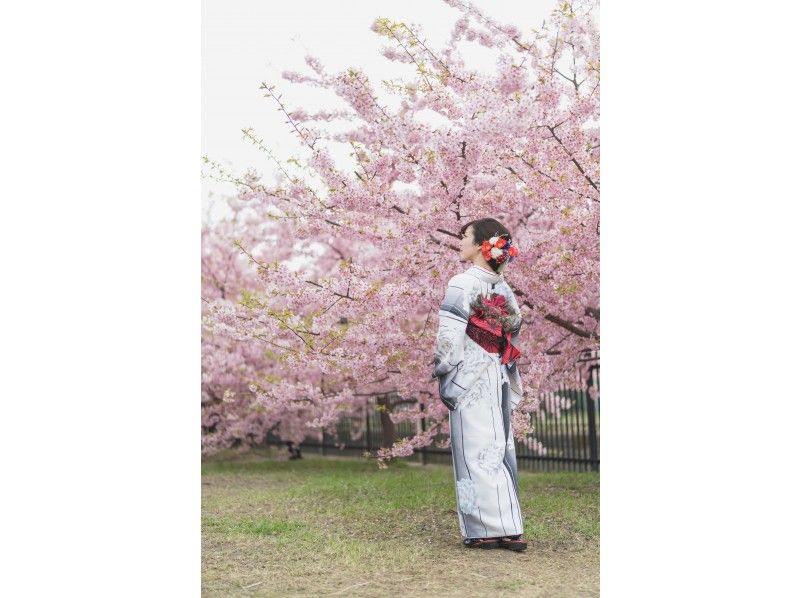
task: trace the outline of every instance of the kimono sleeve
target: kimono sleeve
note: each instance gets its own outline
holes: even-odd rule
[[[509,293],[507,298],[512,308],[512,312],[516,314],[516,320],[514,325],[511,330],[512,336],[512,345],[518,346],[517,340],[519,335],[522,323],[522,316],[515,295],[509,287]]]
[[[523,397],[522,382],[516,360],[508,365],[508,372],[511,392],[510,395],[510,408],[514,411]],[[509,292],[507,296],[507,300],[510,305],[511,309],[516,315],[516,321],[511,330],[512,335],[511,339],[514,346],[518,346],[518,339],[522,323],[522,316],[515,295],[509,286]]]
[[[440,378],[447,375],[463,361],[467,325],[469,316],[468,305],[465,301],[469,289],[463,277],[457,275],[449,281],[439,311],[439,327],[437,332],[433,373],[431,378]]]

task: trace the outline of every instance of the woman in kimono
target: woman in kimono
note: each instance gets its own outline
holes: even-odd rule
[[[515,448],[510,416],[522,397],[521,381],[516,364],[520,352],[515,346],[522,320],[515,296],[501,273],[518,253],[506,228],[494,218],[469,222],[461,230],[461,259],[472,264],[468,269],[450,279],[440,308],[433,377],[438,378],[440,399],[448,408],[459,526],[465,546],[472,548],[507,548],[523,551],[528,545],[523,538],[523,519],[519,502]]]

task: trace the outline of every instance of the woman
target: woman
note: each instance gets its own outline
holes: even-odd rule
[[[459,525],[466,546],[472,548],[507,548],[523,551],[528,545],[523,538],[523,519],[519,503],[515,448],[510,415],[522,398],[521,382],[516,364],[520,353],[515,345],[522,321],[517,302],[501,271],[519,254],[507,229],[495,219],[488,218],[470,222],[461,228],[461,259],[473,265],[450,279],[440,309],[433,378],[438,378],[440,399],[448,407]]]

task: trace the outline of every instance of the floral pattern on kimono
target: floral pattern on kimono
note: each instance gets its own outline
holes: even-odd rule
[[[476,497],[475,484],[473,480],[467,478],[467,479],[458,480],[457,485],[457,491],[459,507],[462,512],[467,515],[475,514],[476,510]]]
[[[498,475],[506,449],[505,443],[495,442],[482,448],[478,454],[478,465],[486,472],[494,476]]]
[[[459,397],[456,405],[456,409],[467,409],[480,403],[483,398],[488,395],[489,390],[488,385],[488,381],[486,378],[482,377],[475,382],[464,394]]]

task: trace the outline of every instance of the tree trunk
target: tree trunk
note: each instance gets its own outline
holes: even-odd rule
[[[390,400],[389,395],[379,395],[377,398],[377,405],[383,406],[384,408],[380,409],[380,413],[382,433],[382,439],[381,443],[382,447],[389,448],[394,444],[395,438],[395,423],[390,419],[389,415],[392,409],[392,405]]]

